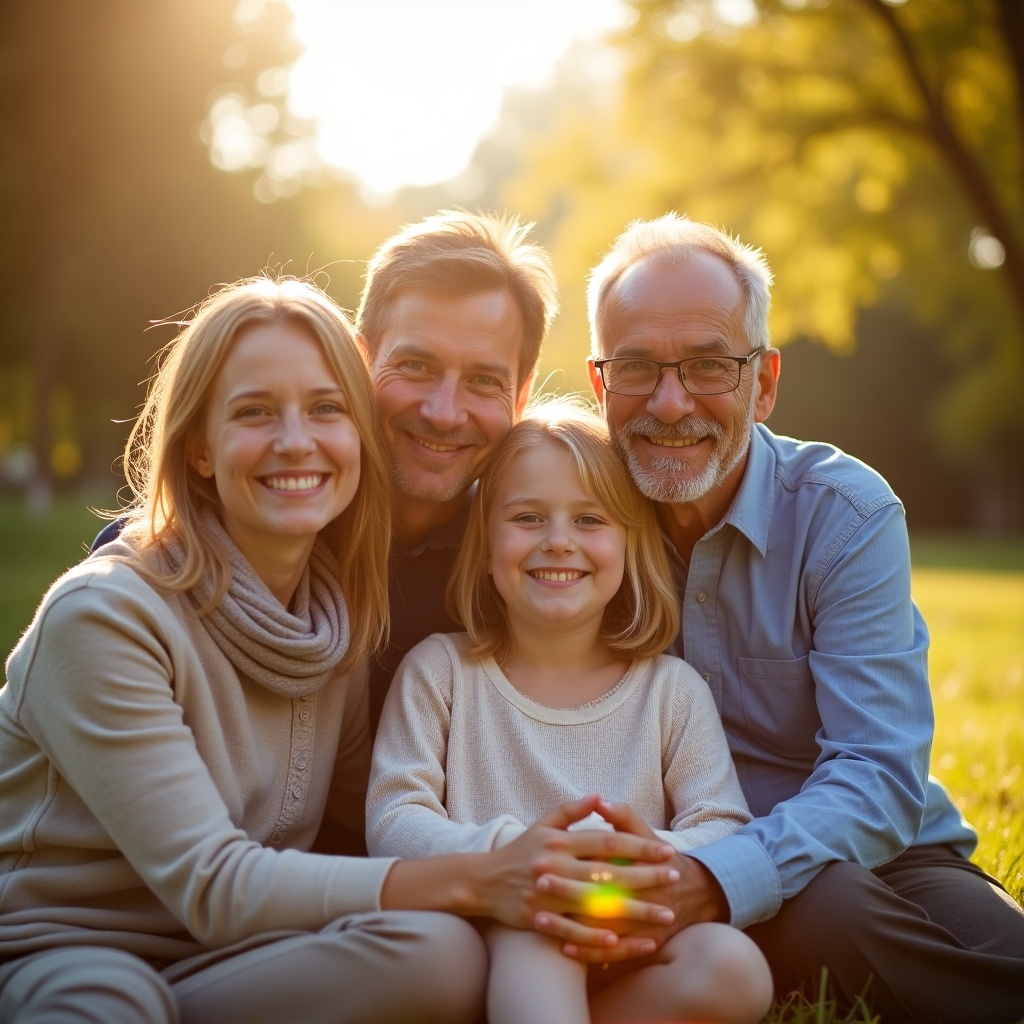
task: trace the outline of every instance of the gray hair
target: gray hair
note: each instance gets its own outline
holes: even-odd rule
[[[766,349],[771,346],[767,320],[773,276],[762,251],[744,244],[737,238],[709,225],[692,221],[675,213],[668,213],[657,219],[632,221],[618,237],[608,253],[589,275],[588,294],[588,316],[591,334],[592,353],[596,358],[602,355],[600,341],[607,304],[616,284],[628,269],[645,260],[661,266],[682,267],[699,253],[704,252],[722,259],[732,270],[745,295],[744,331],[753,349]]]

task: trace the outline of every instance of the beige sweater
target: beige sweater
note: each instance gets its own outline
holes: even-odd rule
[[[307,852],[320,825],[333,775],[338,774],[332,801],[357,783],[367,744],[365,672],[335,676],[308,697],[284,698],[238,674],[190,611],[185,597],[159,594],[125,563],[99,555],[72,569],[55,583],[7,664],[7,685],[0,693],[0,958],[73,943],[115,946],[144,956],[173,960],[282,928],[314,930],[347,913],[375,909],[390,861],[328,857]]]
[[[613,802],[626,802],[662,838],[683,852],[734,832],[751,819],[730,755],[724,732],[707,685],[687,663],[668,655],[634,662],[621,686],[607,698],[580,709],[548,709],[519,694],[492,659],[468,660],[463,656],[466,634],[434,634],[411,651],[401,665],[387,699],[375,745],[367,810],[367,843],[371,854],[407,857],[492,849],[512,841],[540,816],[565,801],[597,791]]]

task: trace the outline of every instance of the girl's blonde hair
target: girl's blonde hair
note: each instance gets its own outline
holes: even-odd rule
[[[348,671],[383,642],[388,632],[387,564],[390,539],[390,476],[379,432],[365,356],[353,328],[341,309],[321,289],[304,280],[256,277],[227,286],[205,299],[181,333],[161,351],[157,372],[151,380],[143,410],[130,433],[124,453],[124,470],[133,498],[127,513],[126,531],[144,548],[174,536],[184,548],[185,558],[179,569],[168,576],[141,562],[136,567],[145,578],[164,591],[189,591],[205,578],[213,583],[213,595],[199,613],[211,611],[230,586],[231,569],[227,554],[202,524],[203,509],[220,509],[215,481],[203,478],[188,462],[189,444],[201,426],[214,381],[232,345],[242,331],[256,324],[283,323],[302,329],[320,344],[327,362],[347,396],[348,410],[361,438],[359,485],[349,507],[320,533],[337,558],[337,572],[350,612],[350,647],[340,667]]]
[[[612,650],[632,658],[653,656],[665,650],[678,633],[680,615],[677,592],[653,506],[640,493],[610,442],[605,422],[576,399],[545,400],[528,408],[496,451],[480,481],[474,500],[465,538],[446,593],[449,611],[467,630],[470,640],[467,652],[470,657],[508,657],[513,646],[505,605],[488,571],[489,553],[487,522],[498,481],[521,453],[554,444],[567,451],[580,475],[584,490],[626,529],[625,574],[618,592],[606,608],[600,639]]]

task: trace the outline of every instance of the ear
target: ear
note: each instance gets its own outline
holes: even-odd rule
[[[209,479],[213,477],[214,470],[208,447],[204,439],[198,431],[194,431],[189,434],[186,444],[186,458],[188,462],[202,477]]]
[[[603,380],[599,371],[594,362],[594,357],[587,358],[587,366],[590,383],[595,395],[599,409],[603,416],[605,413],[606,393],[604,387]]]
[[[781,364],[781,356],[779,350],[775,348],[769,348],[759,357],[757,377],[758,393],[754,405],[754,422],[763,422],[768,419],[774,407],[777,393],[777,385],[780,374]]]
[[[513,422],[516,423],[520,420],[528,402],[533,384],[536,376],[536,371],[532,372],[522,386],[516,399],[514,411]]]

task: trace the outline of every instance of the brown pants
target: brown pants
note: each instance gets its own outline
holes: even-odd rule
[[[817,992],[822,969],[827,967],[829,991],[845,1011],[861,996],[884,1024],[1013,1024],[1024,1019],[1024,912],[996,881],[946,846],[912,847],[890,863],[872,871],[844,862],[831,863],[797,896],[785,901],[777,917],[746,929],[770,962],[777,997],[798,989],[812,998]]]
[[[0,1022],[23,1024],[323,1024],[397,1024],[410,1021],[440,1024],[472,1024],[482,1012],[487,956],[480,936],[464,921],[441,913],[385,912],[347,916],[316,933],[284,932],[183,961],[159,972],[137,957],[119,950],[88,946],[53,949],[0,965]]]

